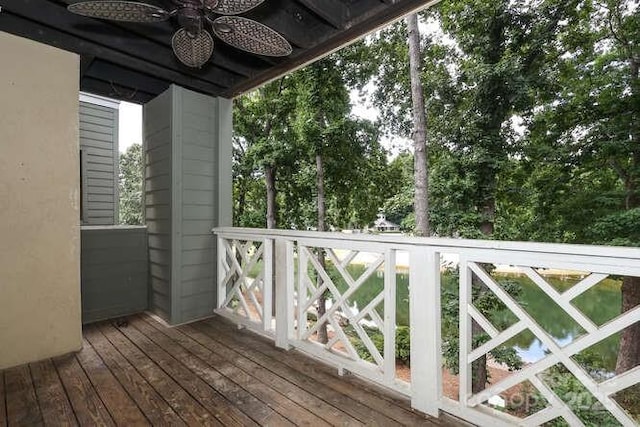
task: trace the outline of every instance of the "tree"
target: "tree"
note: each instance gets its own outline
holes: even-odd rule
[[[379,145],[377,128],[369,122],[352,118],[349,114],[351,109],[344,68],[340,67],[343,61],[338,54],[317,62],[291,76],[295,79],[297,95],[295,127],[298,144],[306,151],[307,164],[298,169],[298,177],[307,179],[308,188],[312,187],[315,195],[316,230],[327,231],[330,225],[339,227],[352,223],[367,223],[373,219],[385,195],[374,186],[380,182],[381,171],[385,163],[384,154]],[[322,317],[326,311],[326,294],[318,298],[318,316]],[[318,341],[327,343],[326,326],[326,322],[318,329]],[[325,253],[320,248],[317,253],[319,263],[324,267]],[[323,287],[322,278],[317,277],[317,288]],[[300,181],[293,179],[294,184],[300,185]]]
[[[336,141],[331,132],[336,126],[340,126],[349,112],[349,98],[339,70],[331,60],[321,60],[305,68],[299,72],[297,129],[300,141],[305,144],[315,162],[316,186],[317,230],[321,232],[326,231],[325,169],[325,157],[331,154],[331,148],[335,147]],[[319,320],[326,312],[326,297],[324,293],[318,298],[317,309]],[[318,341],[322,343],[328,343],[327,322],[324,322],[318,330]],[[325,264],[325,254],[321,248],[318,252],[318,260],[323,269]],[[321,288],[324,280],[318,274],[316,287]]]
[[[365,41],[350,48],[344,55],[351,61],[349,73],[351,85],[360,89],[372,87],[370,98],[373,105],[379,109],[381,126],[389,135],[413,138],[415,156],[411,156],[411,181],[403,184],[401,194],[397,194],[384,209],[391,219],[389,208],[397,212],[408,198],[417,203],[420,211],[420,228],[425,228],[425,221],[429,226],[429,231],[433,233],[434,225],[430,219],[436,200],[428,193],[432,180],[429,175],[435,166],[432,159],[437,147],[444,139],[444,130],[453,111],[456,89],[454,79],[449,70],[455,70],[456,50],[431,33],[428,40],[421,40],[420,31],[414,24],[418,22],[418,17],[414,16],[406,21],[402,21],[376,34]],[[416,227],[416,207],[412,205],[410,210],[394,221],[402,223],[405,230],[421,234]],[[434,22],[434,11],[428,11],[419,15],[422,22]],[[427,116],[429,121],[429,131],[427,136],[426,124]],[[430,96],[425,100],[423,95],[426,91]]]
[[[510,155],[517,155],[517,144],[510,121],[514,115],[527,113],[534,108],[534,99],[531,95],[544,80],[541,76],[548,48],[558,32],[559,23],[575,5],[549,0],[536,5],[526,2],[467,0],[447,2],[439,8],[442,18],[443,29],[455,39],[462,53],[459,68],[458,86],[461,87],[457,104],[458,119],[452,123],[451,133],[453,137],[448,143],[458,158],[465,160],[464,174],[473,179],[474,183],[470,198],[471,205],[477,216],[477,228],[485,238],[493,238],[496,224],[499,178],[510,163]],[[486,362],[480,358],[474,367],[473,393],[483,390],[487,379]],[[474,322],[474,335],[482,334],[482,329]]]
[[[640,246],[640,227],[634,219],[640,217],[640,82],[639,78],[640,58],[640,18],[637,3],[625,0],[608,0],[602,3],[581,2],[580,11],[564,30],[558,40],[555,65],[551,70],[556,84],[550,85],[542,95],[544,102],[532,119],[531,149],[528,154],[535,165],[552,156],[556,158],[555,166],[545,168],[556,175],[555,184],[547,187],[544,181],[535,183],[533,189],[538,196],[534,209],[534,218],[543,216],[542,209],[549,208],[544,218],[561,224],[565,231],[562,235],[538,236],[542,239],[558,240],[579,243],[590,243]],[[622,373],[640,364],[640,323],[626,329],[622,334],[616,371]],[[640,278],[624,277],[622,285],[622,312],[626,311],[640,304]],[[558,181],[557,174],[565,178]]]
[[[425,109],[421,73],[422,58],[420,44],[420,34],[418,26],[418,14],[413,14],[406,17],[408,32],[409,58],[413,122],[414,156],[414,174],[415,192],[414,201],[415,223],[415,233],[420,236],[430,236],[429,218],[428,161]]]
[[[268,229],[276,228],[278,214],[277,209],[277,177],[278,169],[288,163],[296,156],[296,147],[291,137],[290,123],[295,107],[295,96],[288,86],[289,78],[284,77],[279,80],[265,86],[237,100],[234,108],[236,159],[236,170],[239,174],[239,197],[244,200],[248,175],[255,169],[260,169],[264,176],[266,191],[266,225]]]
[[[119,210],[120,224],[135,225],[142,225],[144,221],[142,195],[143,187],[142,183],[144,171],[142,148],[141,144],[133,144],[120,156],[119,163]]]
[[[403,230],[413,230],[415,221],[413,216],[414,200],[414,184],[413,167],[414,165],[413,154],[409,152],[402,152],[390,162],[386,170],[386,184],[389,189],[390,196],[384,202],[382,209],[389,221],[399,224]]]

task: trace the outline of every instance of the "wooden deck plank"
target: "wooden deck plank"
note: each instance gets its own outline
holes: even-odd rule
[[[226,377],[221,374],[214,365],[209,365],[195,358],[191,353],[174,349],[170,354],[183,362],[190,369],[217,391],[249,416],[260,425],[275,423],[290,424],[288,421],[277,413],[267,405]],[[147,329],[141,319],[133,319],[131,322],[135,327],[159,345],[166,349],[173,341],[160,338],[153,332]]]
[[[99,397],[74,355],[69,355],[53,359],[54,363],[78,421],[82,425],[116,426],[104,404]]]
[[[71,404],[52,361],[48,359],[40,362],[30,364],[30,368],[39,405],[45,425],[68,426],[77,426],[78,422],[72,408]]]
[[[435,419],[411,410],[408,400],[354,376],[339,377],[335,368],[312,359],[299,352],[276,349],[272,341],[247,331],[238,330],[235,325],[219,317],[170,329],[150,315],[136,315],[129,318],[129,326],[118,327],[106,322],[85,327],[83,350],[78,354],[51,359],[0,372],[0,427],[19,425],[103,425],[196,425],[201,426],[224,425],[322,426],[327,425],[355,426],[370,425],[425,425],[429,426],[460,425],[454,418]]]
[[[215,357],[215,359],[210,359],[212,363],[231,363],[244,371],[248,375],[265,383],[327,422],[334,425],[353,426],[361,426],[363,423],[313,394],[266,369],[262,366],[245,357],[243,353],[238,353],[192,328],[185,326],[161,331],[176,341],[204,359],[205,358]],[[152,326],[159,327],[151,321]],[[313,391],[317,394],[317,386]]]
[[[80,364],[84,370],[97,393],[98,394],[117,425],[123,425],[148,426],[150,425],[147,419],[127,393],[92,347],[88,341],[83,340],[83,348],[76,356]]]
[[[369,386],[365,388],[363,383],[355,385],[352,378],[347,377],[341,378],[337,377],[330,367],[321,365],[303,354],[296,351],[285,351],[275,348],[273,344],[265,339],[247,331],[239,331],[229,323],[219,318],[195,324],[195,326],[212,337],[228,338],[230,343],[241,345],[248,351],[257,351],[285,364],[291,369],[294,369],[309,376],[319,383],[329,387],[351,397],[355,400],[379,412],[403,425],[443,425],[440,420],[429,418],[421,414],[411,411],[406,404],[402,404],[398,399],[394,399],[379,390]]]
[[[254,418],[261,425],[269,424],[286,425],[310,425],[319,426],[328,424],[321,419],[270,387],[266,384],[254,378],[219,356],[205,349],[187,345],[187,348],[173,336],[179,333],[169,335],[172,330],[166,328],[156,329],[139,317],[133,321],[133,325],[150,338],[163,347],[172,343],[179,345],[171,347],[173,351],[172,355],[182,361],[202,378],[211,374],[217,383],[209,383],[217,390],[223,394],[224,387],[231,387],[236,392],[250,401],[254,405],[268,411],[268,416],[262,420]],[[242,410],[250,415],[250,411],[256,409],[243,403]],[[150,323],[158,324],[149,318]]]
[[[226,346],[243,355],[258,366],[261,370],[272,373],[316,396],[350,416],[367,425],[401,425],[384,414],[353,399],[349,396],[317,382],[312,378],[287,366],[279,360],[254,350],[250,346],[240,342],[231,342],[229,338],[215,333],[200,324],[193,324],[178,328],[208,347],[215,348]]]
[[[129,394],[153,425],[161,425],[182,426],[186,424],[182,420],[171,407],[123,356],[118,351],[97,328],[90,326],[85,329],[84,335],[120,383]]]
[[[34,426],[43,426],[44,424],[38,403],[35,391],[28,366],[24,365],[19,367],[13,368],[5,371],[6,401],[6,408],[8,424],[21,426],[25,425]]]
[[[166,364],[158,364],[126,337],[121,331],[110,325],[103,324],[98,327],[105,336],[155,389],[171,406],[186,423],[190,425],[217,426],[224,425],[204,406],[198,400],[198,394],[191,393],[191,387],[179,378],[175,378],[170,374],[171,370],[165,372],[164,368]],[[188,386],[183,388],[184,384]]]
[[[171,348],[165,350],[135,328],[130,326],[119,329],[135,344],[151,359],[174,378],[178,383],[208,409],[213,412],[214,416],[225,425],[257,425],[257,423],[237,408],[223,396],[211,387],[197,375],[190,370],[184,365],[185,361],[176,358],[169,353],[175,345],[168,344]]]
[[[4,372],[0,370],[0,427],[7,427],[7,422],[6,401],[5,385],[4,378]]]

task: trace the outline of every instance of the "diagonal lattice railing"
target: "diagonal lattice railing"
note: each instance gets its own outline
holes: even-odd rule
[[[573,412],[571,407],[545,382],[545,372],[559,363],[569,371],[618,423],[625,426],[637,425],[635,419],[610,396],[640,381],[640,366],[599,383],[579,364],[571,357],[640,321],[640,306],[621,314],[603,325],[598,326],[572,303],[575,298],[591,289],[610,275],[601,273],[591,273],[563,293],[558,291],[531,266],[516,266],[522,275],[526,276],[586,332],[566,346],[559,345],[552,335],[545,330],[533,316],[489,274],[479,260],[473,261],[465,257],[460,263],[460,375],[459,400],[464,408],[477,408],[492,397],[528,381],[547,401],[547,407],[518,421],[520,425],[533,426],[543,424],[561,417],[570,425],[583,425],[583,421]],[[479,393],[472,393],[472,363],[526,330],[530,331],[549,351],[544,357],[502,380],[498,381]],[[478,281],[497,297],[518,320],[501,332],[475,307],[472,295],[474,280]],[[488,341],[472,349],[473,335],[472,321],[477,323],[489,337]]]
[[[640,249],[534,243],[417,238],[289,231],[227,228],[218,230],[218,312],[249,328],[272,335],[278,348],[298,348],[336,367],[410,396],[413,408],[436,416],[443,410],[480,425],[540,425],[560,418],[573,427],[585,424],[584,417],[549,380],[548,371],[560,367],[563,375],[571,375],[579,384],[610,416],[611,423],[627,426],[637,425],[637,420],[617,400],[620,393],[640,385],[640,366],[621,374],[599,377],[584,369],[576,358],[592,347],[640,322],[640,305],[599,325],[582,311],[576,301],[608,277],[640,277]],[[485,266],[508,265],[553,303],[584,332],[565,343],[556,340],[498,280]],[[459,383],[457,400],[444,395],[441,290],[443,259],[452,259],[459,272],[458,293],[453,300],[459,311],[458,355]],[[473,392],[473,364],[502,347],[509,347],[523,333],[531,333],[548,351],[541,358],[494,380],[480,392]],[[410,384],[400,381],[396,372],[396,257],[407,257],[408,268],[410,348]],[[506,413],[489,405],[490,399],[524,385],[531,386],[547,405],[525,413]],[[478,286],[497,299],[515,320],[501,325],[474,300],[474,289]],[[540,272],[542,268],[584,272],[584,277],[566,290],[558,290]],[[373,292],[369,281],[374,275],[383,277],[384,285]],[[368,299],[357,308],[353,303],[361,290],[368,290]],[[327,325],[328,341],[321,344],[316,336],[322,325]],[[322,295],[329,301],[325,314],[318,312],[317,303]],[[382,334],[383,346],[371,337],[373,329]],[[361,264],[360,274],[353,273],[352,264]],[[366,263],[357,258],[364,253],[369,254]]]
[[[293,345],[301,347],[330,362],[337,363],[343,368],[358,372],[365,377],[373,378],[393,387],[396,383],[395,364],[395,348],[396,312],[395,251],[382,248],[369,247],[365,250],[335,246],[319,246],[314,242],[297,242],[298,266],[296,285],[296,308],[297,328]],[[370,279],[377,274],[384,274],[384,286],[378,292],[370,293],[367,299],[358,298],[362,307],[354,306],[355,296],[363,287],[370,286]],[[364,270],[355,277],[348,267],[361,254],[366,254],[367,261],[358,261]],[[318,342],[317,335],[322,327],[327,328],[328,338],[326,343]],[[329,303],[325,313],[318,312],[318,302],[323,296]],[[371,330],[382,337],[383,345],[376,345],[371,335]],[[355,346],[360,343],[360,352]],[[371,356],[365,359],[363,353]]]
[[[218,238],[218,313],[232,317],[244,326],[257,330],[268,332],[272,330],[272,251],[273,241],[269,239],[243,237],[241,238]]]

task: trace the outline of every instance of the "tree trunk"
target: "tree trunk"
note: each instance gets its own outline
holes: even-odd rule
[[[265,178],[267,197],[267,216],[266,214],[267,229],[275,229],[277,225],[277,212],[276,193],[277,195],[276,186],[276,166],[265,166]],[[272,269],[272,315],[276,315],[276,273],[275,275],[276,267],[276,261],[275,256],[271,259]],[[272,253],[275,253],[275,246]]]
[[[489,378],[487,366],[487,356],[485,354],[472,363],[472,391],[474,394],[482,392],[485,388]],[[481,209],[482,215],[482,220],[479,226],[480,231],[488,238],[494,234],[495,213],[496,209],[495,204],[495,197],[491,196],[485,200]],[[475,320],[472,320],[472,336],[474,337],[485,332]],[[483,292],[489,292],[483,284],[478,280],[474,280],[473,285],[481,295]]]
[[[482,392],[485,388],[488,378],[487,363],[487,359],[485,354],[472,363],[472,393],[475,394]],[[484,330],[472,319],[472,336],[484,333]]]
[[[324,171],[323,158],[321,154],[316,154],[316,171],[317,201],[317,213],[318,217],[317,226],[318,231],[326,231],[325,217],[326,217],[325,199],[324,178]]]
[[[267,216],[266,214],[267,229],[275,229],[276,227],[277,208],[276,201],[276,170],[274,166],[265,166],[265,177],[267,197]]]
[[[245,179],[241,177],[241,182],[239,183],[238,204],[237,214],[233,222],[239,225],[237,221],[243,218],[245,209],[247,187]]]
[[[414,148],[414,177],[415,193],[414,197],[415,225],[415,233],[420,236],[430,236],[428,189],[428,155],[426,139],[426,116],[424,98],[420,72],[422,61],[420,43],[420,37],[417,14],[412,14],[406,18],[408,29],[409,58],[412,102],[413,120],[414,128],[413,132]]]
[[[624,330],[620,339],[620,344],[616,366],[616,373],[620,374],[640,365],[640,323],[635,323]],[[622,289],[622,311],[623,313],[632,309],[640,304],[640,278],[627,276],[623,280]]]
[[[482,219],[479,227],[482,234],[488,237],[492,236],[494,232],[494,227],[496,207],[496,202],[495,197],[491,196],[485,200],[484,204],[481,209]]]
[[[325,200],[324,177],[324,172],[323,159],[321,154],[316,154],[316,166],[317,206],[317,213],[318,217],[317,228],[319,232],[326,231],[325,219],[326,215]],[[327,324],[325,321],[318,329],[317,338],[320,343],[326,344],[328,340]],[[318,298],[317,305],[318,303],[317,314],[319,320],[326,312],[326,297],[324,293]],[[324,252],[321,248],[318,252],[318,260],[323,269],[325,268],[325,256]],[[320,275],[318,273],[317,280],[317,287],[319,288],[323,285],[323,281]]]

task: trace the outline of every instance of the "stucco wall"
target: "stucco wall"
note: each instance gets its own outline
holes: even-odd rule
[[[0,369],[76,350],[81,347],[79,184],[78,88],[79,61],[77,55],[0,32],[0,334]]]

